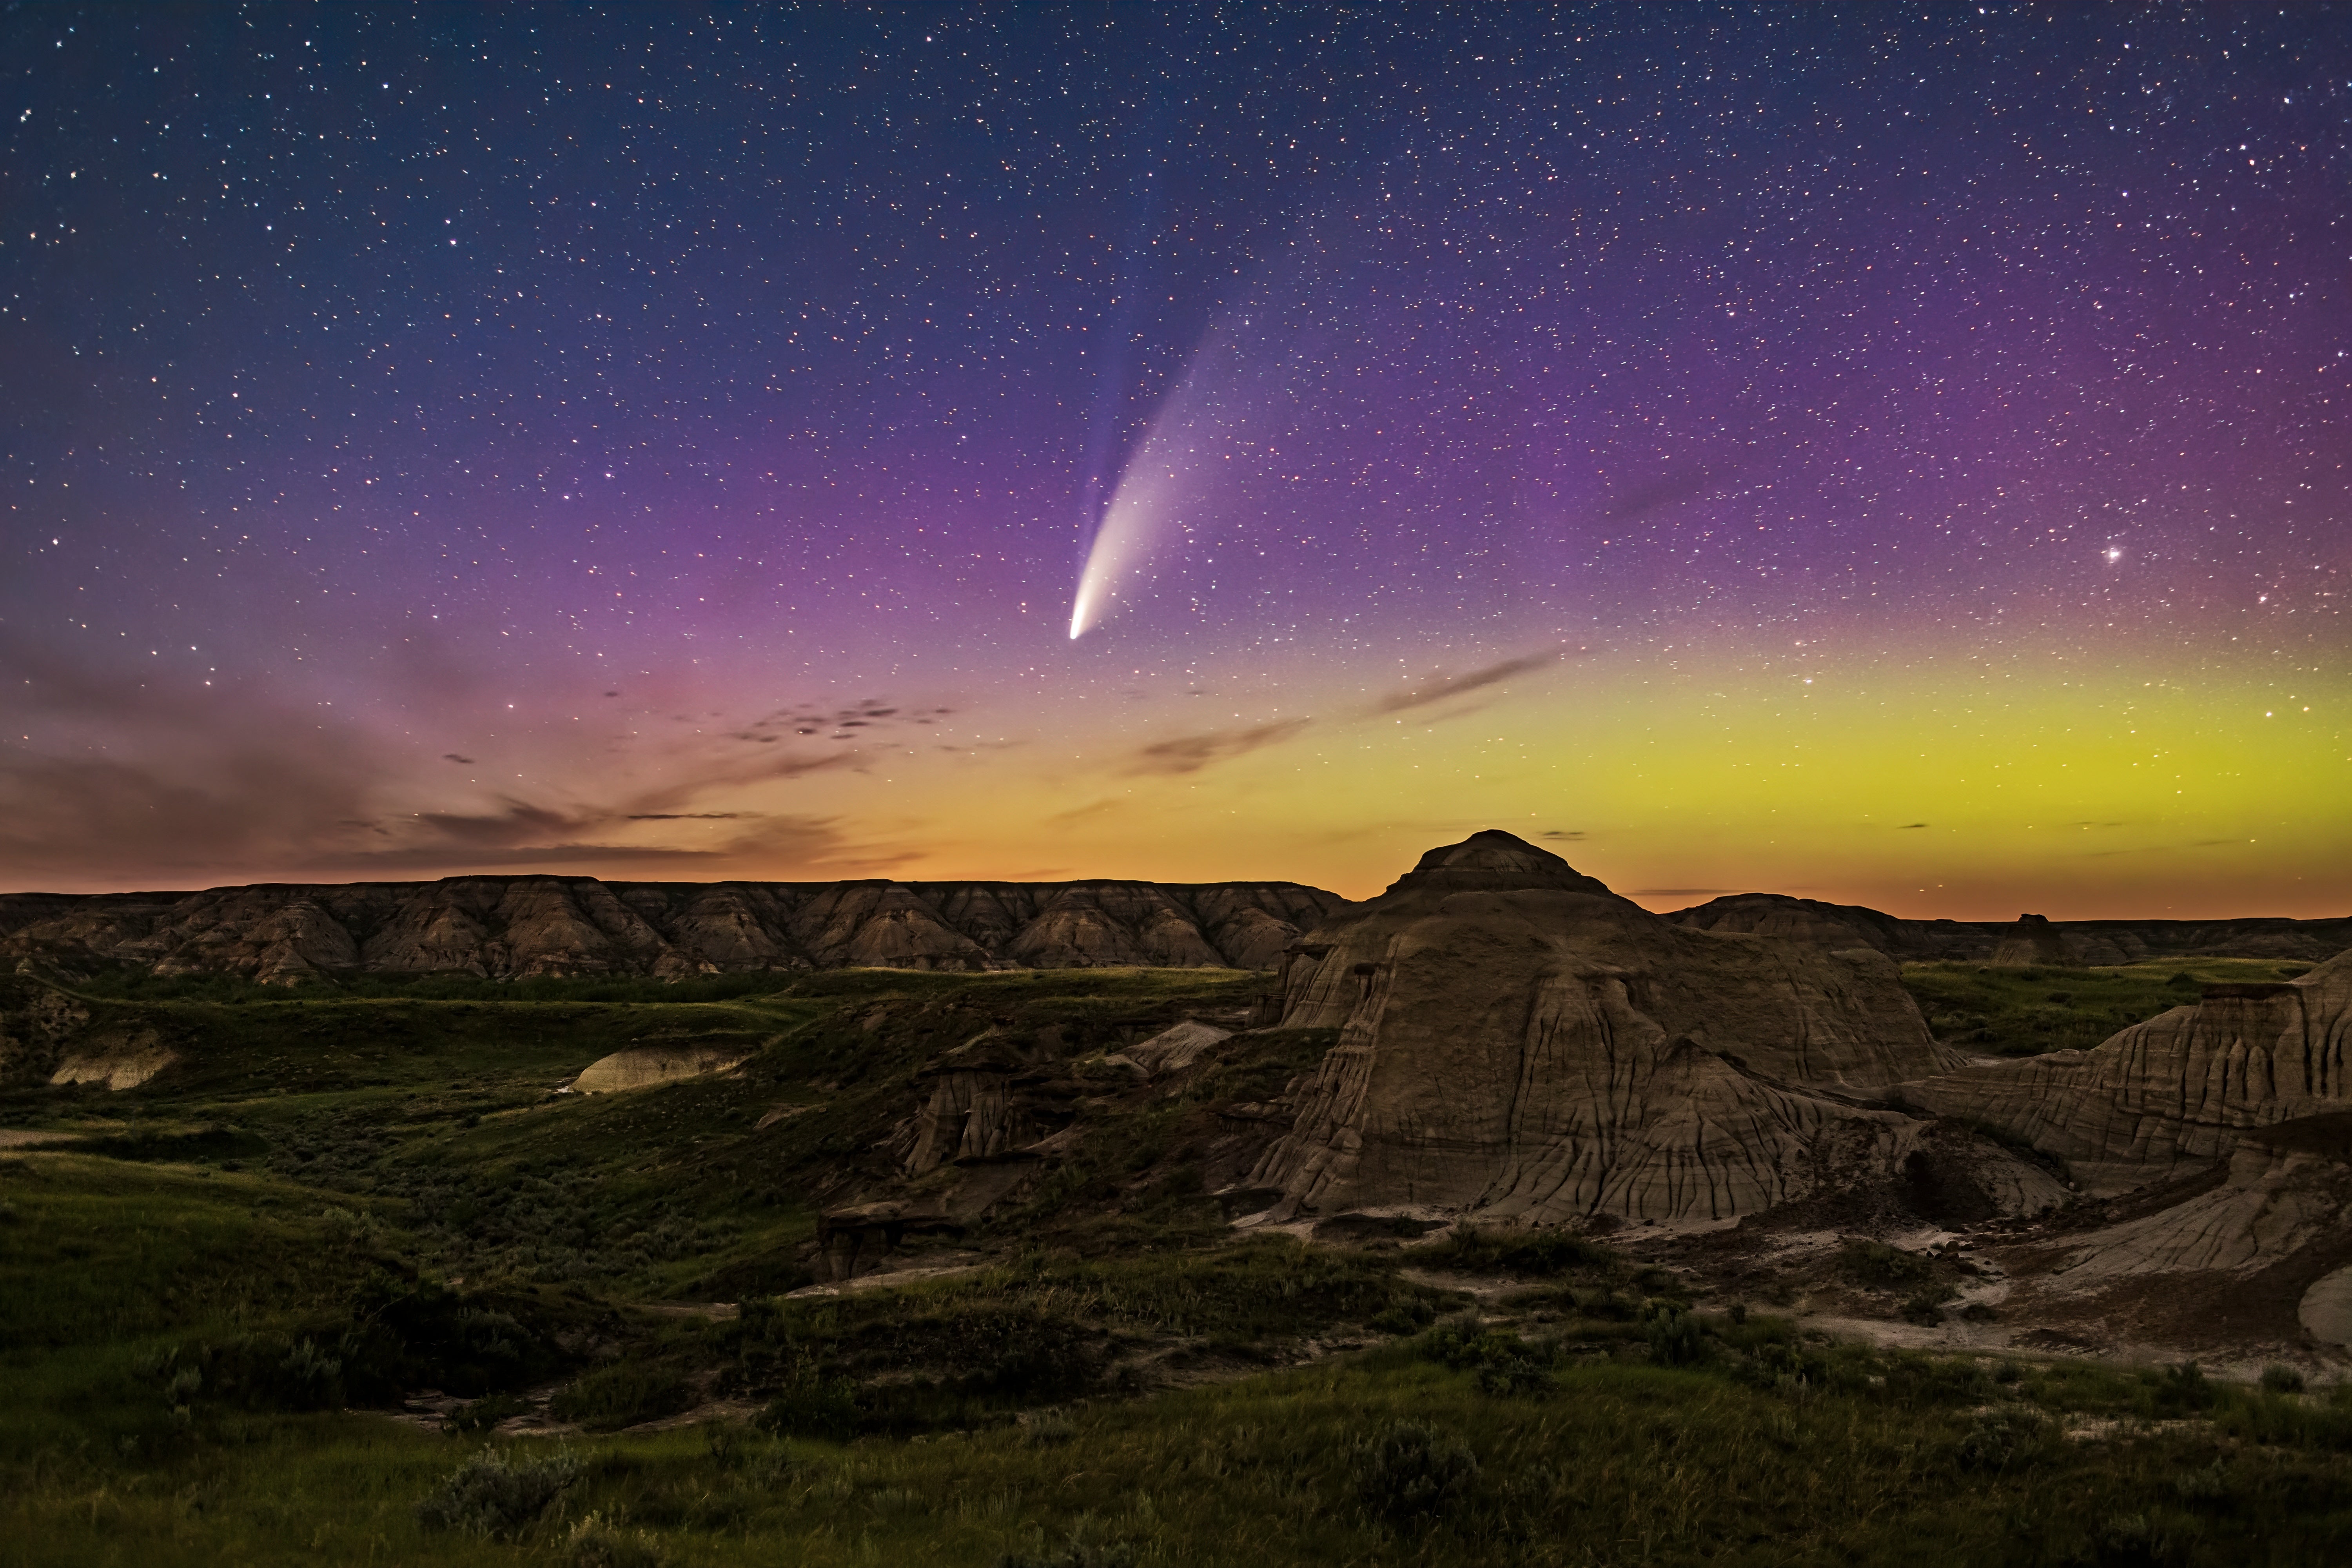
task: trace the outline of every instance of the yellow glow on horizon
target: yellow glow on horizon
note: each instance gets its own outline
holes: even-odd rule
[[[1930,676],[1696,674],[1571,667],[1445,711],[1232,726],[1194,760],[1147,761],[1133,731],[1065,734],[981,762],[908,761],[880,784],[844,775],[795,785],[857,820],[860,839],[880,858],[865,874],[912,879],[1126,877],[1167,880],[1299,879],[1359,898],[1379,891],[1426,848],[1489,826],[1517,831],[1653,908],[1682,907],[1722,891],[1773,890],[1921,917],[2176,918],[2352,912],[2351,766],[2338,703],[2260,696],[2252,678],[2190,684],[2124,672],[2055,687],[1976,668]]]

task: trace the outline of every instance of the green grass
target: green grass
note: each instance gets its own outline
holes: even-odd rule
[[[2179,1005],[2196,1004],[2203,984],[2276,981],[2308,973],[2309,963],[2266,960],[2197,958],[2125,966],[2081,969],[1996,967],[1960,962],[1906,964],[1903,978],[1937,1039],[1979,1055],[2020,1056],[2094,1047],[2119,1030]]]
[[[217,1320],[265,1321],[338,1301],[353,1288],[370,1267],[364,1253],[330,1241],[318,1197],[289,1183],[257,1173],[220,1174],[200,1168],[153,1167],[70,1154],[0,1157],[0,1351],[12,1355],[58,1347],[121,1342]]]
[[[692,1433],[571,1442],[580,1478],[512,1544],[425,1531],[414,1509],[479,1445],[339,1415],[256,1420],[163,1465],[58,1455],[17,1467],[0,1493],[0,1563],[563,1563],[578,1523],[592,1514],[680,1565],[753,1563],[1000,1564],[1008,1559],[1184,1564],[1447,1563],[1583,1564],[1912,1563],[1929,1544],[1939,1564],[2309,1563],[2352,1552],[2352,1469],[2336,1454],[2235,1440],[2219,1426],[2122,1429],[2097,1442],[2062,1440],[2045,1418],[2025,1423],[2023,1441],[1988,1450],[1971,1394],[1877,1387],[1781,1394],[1709,1373],[1612,1363],[1569,1370],[1543,1393],[1497,1397],[1402,1347],[1359,1359],[1079,1409],[1053,1423],[1001,1426],[951,1439],[822,1442]],[[1461,1441],[1477,1463],[1465,1492],[1423,1522],[1390,1523],[1362,1492],[1366,1452],[1404,1419]]]

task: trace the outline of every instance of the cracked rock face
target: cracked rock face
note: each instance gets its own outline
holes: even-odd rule
[[[1903,1102],[1938,1115],[1968,1118],[2065,1162],[2088,1192],[2115,1194],[2231,1155],[2246,1133],[2271,1124],[2352,1110],[2352,954],[2346,953],[2291,983],[2209,987],[2205,1000],[2126,1028],[2095,1048],[1967,1068],[1900,1087]]]
[[[1270,968],[1305,927],[1348,905],[1330,893],[1290,883],[905,883],[879,880],[832,883],[609,884],[590,877],[460,877],[432,883],[255,886],[183,894],[0,895],[0,960],[70,971],[100,963],[127,963],[162,974],[230,973],[270,984],[350,971],[386,973],[469,973],[488,977],[642,975],[662,978],[748,971],[866,966],[956,971],[1108,966]]]
[[[1639,909],[1543,849],[1493,831],[1432,853],[1379,900],[1324,924],[1301,943],[1285,974],[1284,1026],[1340,1028],[1341,1037],[1300,1097],[1297,1124],[1262,1160],[1251,1182],[1283,1192],[1276,1216],[1423,1204],[1530,1224],[1554,1224],[1600,1212],[1640,1220],[1723,1220],[1801,1198],[1829,1182],[1890,1177],[1918,1147],[1919,1122],[1863,1098],[1942,1061],[1891,960],[1868,948],[1826,952],[1759,937],[1688,929]],[[2047,1175],[2020,1173],[2007,1187],[2038,1204],[2063,1195]]]
[[[2015,1283],[2002,1310],[2022,1321],[2065,1325],[2095,1343],[2119,1340],[2237,1356],[2307,1352],[2314,1342],[2352,1348],[2352,1115],[2339,1112],[2281,1122],[2241,1135],[2226,1160],[2204,1163],[2109,1202],[2103,1225],[2050,1238],[2027,1233],[2001,1253]]]

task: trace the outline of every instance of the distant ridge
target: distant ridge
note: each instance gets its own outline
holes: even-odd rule
[[[1275,968],[1303,931],[1357,906],[1326,890],[1282,880],[1182,884],[1110,879],[1054,881],[610,882],[588,876],[475,875],[426,882],[273,883],[202,890],[104,894],[0,893],[0,967],[68,972],[123,964],[162,974],[227,973],[275,984],[335,973],[469,973],[494,978],[614,975],[671,978],[734,972],[872,966],[950,970],[1110,966]],[[2352,948],[2352,918],[2053,921],[2030,914],[2014,922],[1903,920],[1869,908],[1766,893],[1739,893],[1665,914],[1664,920],[1694,929],[1762,935],[1826,951],[1868,947],[1897,960],[2097,965],[2205,956],[2322,961]],[[1615,896],[1550,853],[1495,829],[1429,853],[1389,890],[1542,886]]]
[[[273,984],[341,973],[467,973],[493,978],[607,975],[670,978],[735,972],[866,966],[960,970],[1116,966],[1271,968],[1304,929],[1350,905],[1332,893],[1287,881],[1171,884],[1106,879],[1057,882],[607,882],[595,878],[528,875],[450,878],[435,882],[257,885],[184,893],[0,894],[0,967],[65,972],[125,964],[160,974],[226,973]]]
[[[2012,922],[1903,920],[1864,906],[1843,905],[1769,893],[1741,893],[1668,913],[1664,918],[1696,929],[1759,934],[1820,947],[1870,947],[1902,961],[1969,961],[1984,963],[2115,965],[2173,957],[2227,956],[2322,961],[2352,948],[2352,917],[2307,920],[2260,917],[2211,921],[2160,920],[2052,921],[2030,913]]]

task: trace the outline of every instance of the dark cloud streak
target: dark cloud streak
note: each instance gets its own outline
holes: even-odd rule
[[[1198,733],[1145,746],[1135,756],[1128,771],[1143,774],[1179,775],[1195,773],[1208,766],[1290,739],[1305,730],[1311,721],[1303,718]]]
[[[1564,656],[1557,649],[1505,660],[1456,677],[1439,679],[1376,701],[1369,710],[1374,714],[1394,714],[1431,706],[1506,681],[1513,677],[1556,663]]]

